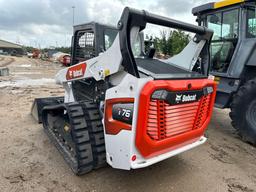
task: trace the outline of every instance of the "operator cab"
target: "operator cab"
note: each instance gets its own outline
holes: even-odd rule
[[[91,23],[82,24],[74,26],[74,33],[72,39],[72,51],[71,55],[72,59],[71,65],[74,65],[80,62],[82,62],[88,60],[97,56],[101,53],[105,52],[113,43],[117,35],[118,31],[116,27],[108,25],[101,24],[96,22],[89,22]],[[144,50],[144,36],[141,32],[132,48],[134,55],[138,56],[141,55],[145,55]]]
[[[74,26],[74,34],[72,38],[72,60],[71,65],[73,65],[86,60],[90,59],[99,55],[100,53],[105,51],[111,46],[115,39],[118,32],[118,31],[115,27],[101,24],[99,23],[94,22],[90,22],[90,23],[78,25]]]
[[[256,37],[256,22],[255,5],[255,1],[237,0],[230,0],[228,1],[223,1],[215,3],[210,3],[197,7],[193,8],[192,13],[197,17],[197,21],[200,26],[204,26],[214,31],[214,33],[210,47],[211,61],[211,66],[210,70],[213,75],[222,76],[231,76],[232,65],[235,61],[233,56],[237,51],[243,40],[248,40]]]

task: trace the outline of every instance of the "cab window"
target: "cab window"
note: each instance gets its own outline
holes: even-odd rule
[[[214,31],[214,32],[212,40],[220,40],[221,38],[221,13],[217,13],[219,14],[213,14],[208,16],[207,19],[207,25],[209,26],[206,26]]]
[[[211,71],[222,73],[226,73],[228,69],[230,63],[236,46],[237,44],[239,32],[238,28],[239,26],[239,11],[238,9],[234,9],[232,10],[220,12],[216,14],[211,14],[207,16],[207,27],[213,30],[214,32],[210,48],[211,60]]]
[[[113,43],[117,35],[117,33],[118,31],[114,29],[105,29],[104,34],[104,51],[108,49]]]
[[[247,38],[255,38],[256,36],[256,14],[255,9],[250,8],[250,9],[247,10],[247,30],[246,32]]]
[[[215,14],[211,14],[207,16],[207,27],[213,30],[214,31],[214,35],[212,40],[216,40],[227,39],[237,38],[238,36],[239,10],[237,9],[234,10],[226,11]]]

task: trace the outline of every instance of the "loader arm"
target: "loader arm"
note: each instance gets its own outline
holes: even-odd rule
[[[132,52],[130,41],[132,28],[139,27],[140,31],[144,29],[147,23],[178,29],[194,33],[197,35],[191,40],[197,45],[192,49],[190,48],[189,50],[193,56],[193,59],[197,58],[196,55],[201,52],[202,46],[199,42],[203,43],[206,52],[208,52],[209,48],[208,43],[210,42],[212,35],[212,31],[204,27],[192,25],[188,23],[183,22],[161,16],[150,13],[146,11],[140,11],[133,9],[129,8],[125,8],[120,20],[118,23],[118,27],[120,31],[119,34],[120,46],[122,56],[124,59],[122,63],[124,67],[125,71],[136,77],[140,77],[139,74],[137,65]],[[208,67],[206,63],[204,71],[206,75],[208,72]],[[204,56],[208,63],[209,58],[208,57],[208,53],[205,53]],[[203,42],[205,41],[209,42],[206,44]]]
[[[212,31],[204,27],[192,25],[187,23],[164,17],[160,16],[144,11],[140,11],[126,7],[124,10],[118,25],[119,32],[112,46],[105,52],[99,56],[62,70],[56,75],[56,82],[61,84],[72,81],[93,77],[96,81],[103,80],[108,76],[109,76],[123,70],[138,78],[140,77],[138,68],[131,48],[139,33],[141,31],[145,28],[147,23],[149,23],[182,30],[188,31],[196,34],[186,49],[190,56],[186,62],[191,63],[195,62],[199,56],[202,57],[203,64],[202,73],[207,76],[209,69],[208,63],[209,59],[209,45],[212,35]],[[184,52],[182,52],[181,56],[177,55],[175,64],[182,66],[183,59],[179,59],[179,57],[184,57]]]

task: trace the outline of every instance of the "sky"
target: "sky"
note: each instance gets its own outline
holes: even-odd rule
[[[116,25],[121,15],[123,8],[127,6],[134,8],[141,9],[164,16],[195,24],[195,17],[190,13],[193,7],[209,2],[211,0],[130,0],[0,0],[0,39],[1,39],[28,46],[42,48],[54,46],[70,46],[73,29],[73,9],[74,11],[74,20],[75,24],[88,23],[86,22],[94,21],[106,24]]]

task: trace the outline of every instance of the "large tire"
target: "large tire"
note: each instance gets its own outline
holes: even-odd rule
[[[231,108],[230,117],[232,121],[232,126],[236,129],[237,129],[238,133],[245,142],[248,142],[254,145],[256,145],[256,78],[246,82],[243,86],[240,87],[237,93],[233,96],[233,100],[231,104]]]

